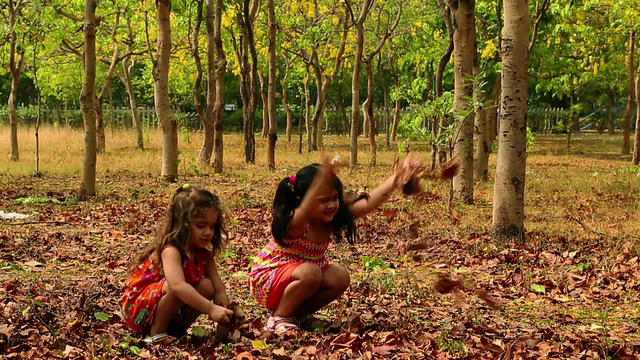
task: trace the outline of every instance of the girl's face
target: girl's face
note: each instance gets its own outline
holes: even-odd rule
[[[200,210],[197,216],[193,217],[188,224],[190,232],[189,247],[196,249],[203,249],[210,245],[214,232],[215,225],[217,224],[219,213],[214,209],[209,208]]]
[[[339,205],[338,191],[334,188],[325,196],[321,196],[317,197],[318,211],[318,216],[317,220],[324,222],[331,222],[338,211]]]

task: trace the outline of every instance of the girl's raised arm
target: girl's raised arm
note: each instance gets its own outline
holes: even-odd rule
[[[324,155],[322,159],[321,165],[317,170],[314,179],[298,207],[294,210],[294,214],[289,223],[287,232],[289,236],[294,237],[302,236],[309,222],[314,216],[314,212],[317,208],[317,197],[326,195],[332,188],[335,176],[334,166],[331,162],[328,156]]]
[[[366,215],[377,208],[385,202],[395,190],[399,188],[400,184],[403,184],[411,174],[414,169],[420,165],[419,159],[407,157],[401,165],[397,161],[394,165],[394,173],[370,193],[368,197],[359,200],[355,202],[350,206],[350,210],[355,219],[362,217]]]

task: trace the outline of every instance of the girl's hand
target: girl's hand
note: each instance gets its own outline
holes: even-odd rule
[[[421,161],[418,157],[409,155],[404,160],[401,164],[397,158],[394,164],[394,184],[396,188],[401,187],[406,183],[411,180],[415,173],[422,165]]]
[[[222,306],[211,303],[211,306],[208,315],[210,318],[212,320],[219,323],[225,323],[229,322],[234,313],[233,311]]]
[[[321,160],[321,166],[318,170],[316,176],[320,178],[322,184],[332,184],[335,176],[336,176],[335,171],[335,166],[334,162],[328,155],[324,154]]]

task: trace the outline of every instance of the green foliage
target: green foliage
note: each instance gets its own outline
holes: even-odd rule
[[[60,201],[56,199],[52,198],[31,197],[21,197],[14,200],[14,202],[18,204],[26,204],[45,203],[60,203]]]
[[[526,149],[529,151],[531,151],[535,150],[535,137],[530,127],[527,126],[526,129]]]
[[[425,124],[430,123],[439,124],[439,118],[444,117],[449,118],[453,103],[453,92],[445,92],[443,96],[427,102],[412,105],[411,111],[404,113],[398,125],[398,133],[399,137],[409,140],[428,141],[439,145],[444,144],[451,138],[454,130],[453,123],[444,128],[441,137],[433,137]],[[418,95],[419,92],[413,92],[411,96]],[[418,82],[415,84],[422,84]]]
[[[391,268],[385,263],[383,259],[376,257],[371,258],[371,257],[364,255],[366,256],[362,256],[363,266],[366,271],[373,271],[386,270]]]
[[[95,312],[94,314],[95,318],[103,322],[105,322],[109,320],[109,316],[105,313],[101,312]]]

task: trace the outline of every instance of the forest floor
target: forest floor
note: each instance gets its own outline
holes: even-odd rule
[[[244,165],[240,135],[225,136],[225,172],[220,176],[194,163],[200,139],[181,139],[180,183],[168,184],[159,179],[159,136],[155,135],[145,152],[114,143],[119,134],[111,135],[111,151],[98,157],[98,195],[80,203],[74,199],[81,182],[82,143],[55,148],[55,136],[42,147],[41,177],[31,177],[34,155],[27,144],[20,163],[0,162],[0,210],[30,215],[27,219],[0,221],[0,359],[43,358],[133,358],[334,359],[343,358],[450,359],[633,359],[640,356],[640,168],[631,165],[630,157],[618,155],[621,138],[595,135],[575,135],[568,150],[563,136],[539,135],[527,158],[526,203],[526,244],[495,242],[491,237],[493,183],[475,183],[475,204],[448,209],[449,183],[425,183],[426,197],[421,200],[397,195],[359,223],[356,245],[337,243],[330,247],[329,259],[350,269],[352,284],[343,296],[319,313],[330,322],[322,331],[277,335],[263,330],[268,315],[250,296],[246,278],[251,258],[269,240],[270,202],[278,181],[302,166],[319,158],[319,153],[297,154],[297,145],[279,141],[276,157],[279,169],[274,172],[264,169],[264,139],[257,138],[258,165]],[[221,340],[213,324],[202,316],[186,337],[173,344],[147,346],[121,324],[117,306],[131,260],[151,240],[171,194],[182,183],[202,185],[218,193],[229,207],[231,238],[218,263],[231,299],[240,303],[248,318]],[[338,169],[347,189],[355,191],[374,188],[388,174],[397,151],[379,148],[378,167],[363,165],[357,170]],[[329,154],[348,159],[348,138],[327,136],[324,143]],[[452,292],[441,294],[435,289],[440,273],[465,284]],[[361,141],[360,163],[368,164],[367,145]],[[411,145],[413,149],[428,159],[427,145]],[[490,174],[493,179],[496,158],[492,155]],[[8,146],[0,145],[4,157]]]

